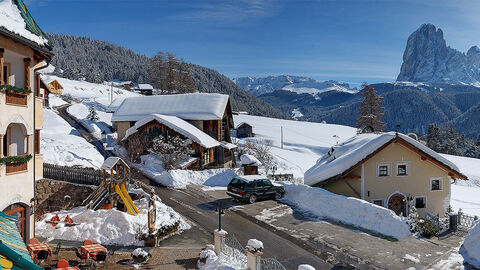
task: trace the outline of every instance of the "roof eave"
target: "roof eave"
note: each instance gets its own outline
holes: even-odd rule
[[[45,55],[45,58],[51,59],[54,55],[50,46],[44,46],[40,45],[35,42],[32,41],[6,29],[4,27],[0,27],[0,34],[3,34],[4,36],[29,47],[36,51],[37,51]]]

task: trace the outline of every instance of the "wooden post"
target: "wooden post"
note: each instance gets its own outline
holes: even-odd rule
[[[0,135],[0,158],[3,157],[3,137],[4,137],[1,133]]]
[[[24,58],[24,73],[25,77],[24,84],[24,89],[30,90],[31,89],[30,84],[30,67],[31,59],[29,58]],[[2,71],[3,73],[3,70]]]
[[[0,77],[0,85],[1,85],[5,84],[6,80],[6,78],[4,78],[4,48],[0,48],[0,67],[1,69],[0,74],[1,72]]]

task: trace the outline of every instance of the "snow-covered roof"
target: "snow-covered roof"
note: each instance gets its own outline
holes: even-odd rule
[[[155,88],[152,85],[148,84],[138,84],[138,89],[141,90],[152,90]]]
[[[119,98],[115,98],[112,102],[107,108],[107,112],[110,113],[114,113],[119,107],[123,102],[125,99],[125,97],[117,97]]]
[[[176,116],[182,119],[189,120],[222,120],[229,99],[228,95],[212,93],[191,93],[189,94],[165,95],[146,96],[127,98],[115,112],[112,117],[112,122],[127,121],[137,121],[146,117],[152,114],[158,114]]]
[[[135,133],[144,125],[152,121],[156,121],[170,128],[184,136],[201,145],[206,148],[212,148],[220,145],[220,143],[193,125],[175,116],[171,116],[158,114],[153,114],[136,122],[135,125],[130,128],[126,131],[126,135],[123,140],[127,139],[131,135]]]
[[[392,132],[378,134],[374,133],[359,134],[341,144],[333,147],[333,151],[331,151],[318,160],[314,166],[304,173],[304,184],[313,185],[338,176],[342,174],[359,163],[380,148],[398,137],[427,155],[455,172],[460,173],[457,166],[442,156],[421,143],[404,134]]]
[[[243,154],[240,158],[242,165],[250,165],[261,166],[262,164],[257,158],[252,155],[248,154]]]
[[[48,42],[45,35],[35,22],[26,8],[23,1],[19,1],[9,0],[0,1],[0,28],[3,28],[10,32],[35,43],[41,46],[46,45]],[[20,8],[22,5],[23,13]]]
[[[237,145],[231,143],[225,142],[220,142],[222,147],[226,149],[231,150],[237,148]]]
[[[262,179],[267,179],[269,178],[265,175],[242,175],[235,177],[235,178],[243,180],[246,182],[249,182]]]
[[[242,122],[238,124],[235,128],[237,129],[241,126],[243,125],[247,125],[252,126],[252,125],[245,122]]]
[[[118,162],[122,162],[124,164],[128,167],[128,166],[121,158],[117,157],[108,157],[104,162],[101,167],[102,170],[111,170]]]

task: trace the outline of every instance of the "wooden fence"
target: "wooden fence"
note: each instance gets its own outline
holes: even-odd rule
[[[43,177],[49,179],[63,181],[76,184],[91,185],[99,185],[103,180],[102,172],[99,170],[94,170],[90,169],[61,166],[50,164],[44,163],[43,172]]]

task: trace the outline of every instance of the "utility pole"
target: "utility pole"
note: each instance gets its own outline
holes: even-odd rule
[[[283,126],[281,126],[281,149],[283,149]]]

